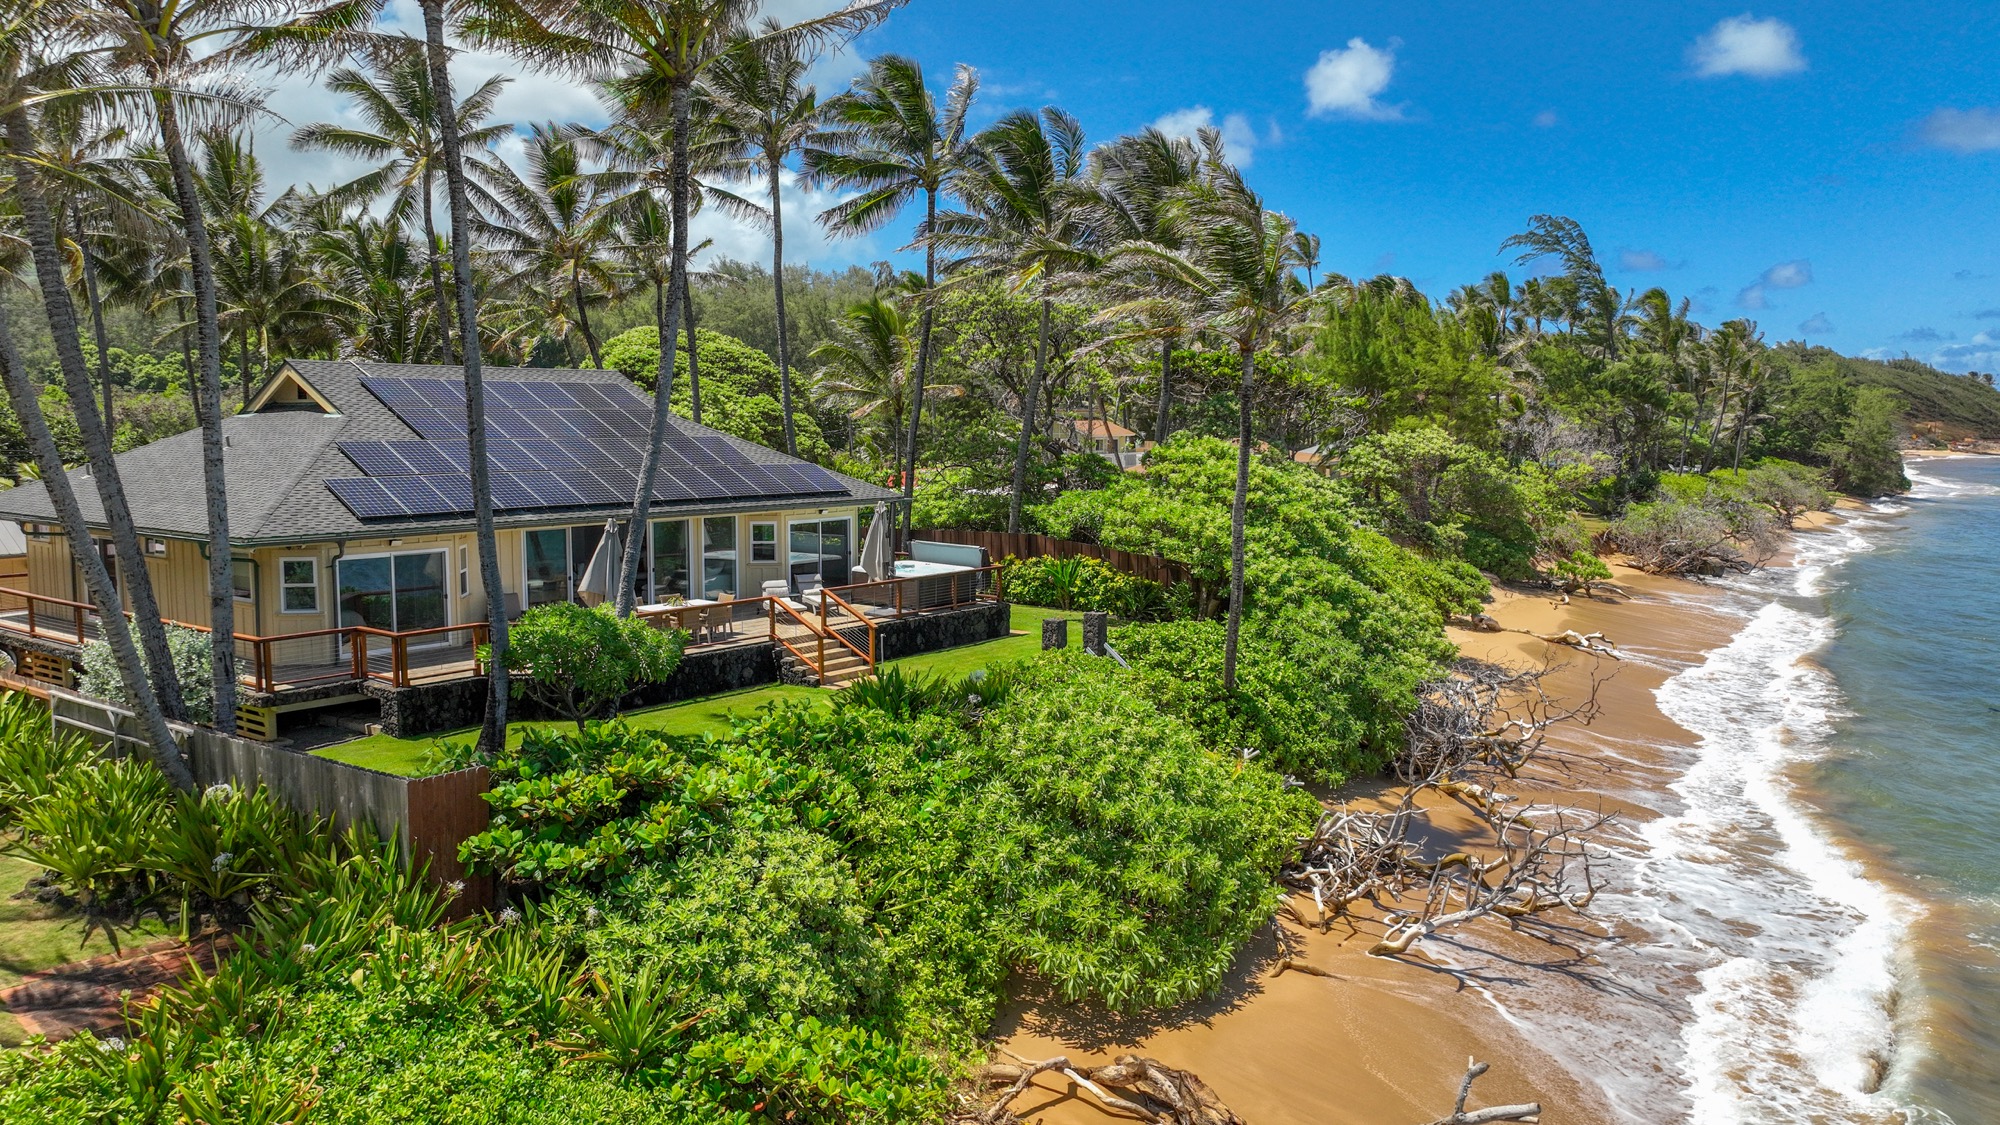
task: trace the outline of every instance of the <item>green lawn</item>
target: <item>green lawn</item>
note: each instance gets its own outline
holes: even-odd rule
[[[732,717],[750,714],[766,703],[791,700],[826,703],[828,694],[819,689],[786,685],[771,685],[625,713],[624,720],[638,728],[685,735],[727,732]],[[884,663],[907,674],[960,676],[989,665],[1026,658],[1039,650],[1042,621],[1056,616],[1080,620],[1080,615],[1033,607],[1012,606],[1010,637]],[[424,776],[436,770],[430,759],[432,746],[440,740],[469,740],[476,736],[476,727],[415,739],[400,739],[378,734],[312,751],[317,755],[370,769],[407,776]],[[509,743],[517,745],[525,729],[563,727],[566,723],[535,722],[510,725]],[[1071,644],[1081,643],[1077,627],[1071,627]]]
[[[0,989],[12,988],[28,973],[111,952],[111,944],[101,930],[93,933],[88,943],[82,941],[83,927],[81,918],[41,903],[13,898],[41,870],[26,860],[0,855]],[[119,942],[126,947],[144,944],[168,932],[157,920],[150,919],[134,931],[119,931]],[[17,1046],[25,1037],[15,1017],[0,1009],[0,1046]]]

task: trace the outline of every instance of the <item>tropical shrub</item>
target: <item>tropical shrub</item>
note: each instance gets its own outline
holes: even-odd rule
[[[197,724],[208,725],[214,723],[210,635],[203,631],[170,624],[165,627],[173,671],[181,687],[189,718]],[[80,654],[79,688],[83,693],[123,706],[131,706],[132,702],[126,694],[116,659],[109,645],[99,640],[85,642]],[[139,643],[135,629],[133,642]]]
[[[20,834],[8,847],[9,851],[54,873],[64,890],[94,915],[129,911],[153,889],[148,867],[160,825],[172,806],[174,791],[164,776],[149,763],[129,758],[69,767],[58,775],[46,794],[19,811]]]
[[[588,719],[601,717],[620,700],[641,685],[663,681],[678,667],[688,637],[684,632],[659,629],[638,618],[619,618],[609,606],[587,607],[568,602],[558,602],[532,608],[509,629],[505,657],[516,695],[527,696],[583,727]],[[491,651],[482,647],[481,660],[488,659]]]
[[[1011,603],[1068,610],[1106,611],[1125,618],[1138,618],[1158,610],[1167,600],[1160,584],[1129,575],[1096,558],[1081,555],[1062,558],[1043,556],[1024,560],[1011,557],[1003,561],[1003,590]]]
[[[13,826],[30,805],[51,793],[65,773],[96,760],[96,749],[74,733],[55,738],[48,706],[24,692],[0,694],[0,829]]]

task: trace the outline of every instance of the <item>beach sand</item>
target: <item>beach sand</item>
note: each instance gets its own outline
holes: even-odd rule
[[[1275,920],[1245,952],[1221,996],[1141,1022],[1025,994],[1003,1011],[997,1033],[1004,1051],[1034,1061],[1062,1053],[1083,1065],[1134,1052],[1198,1074],[1249,1125],[1415,1125],[1447,1115],[1469,1057],[1493,1064],[1475,1088],[1471,1107],[1533,1100],[1543,1103],[1543,1122],[1591,1125],[1620,1118],[1598,1086],[1545,1052],[1500,1010],[1563,1009],[1567,997],[1582,1011],[1607,971],[1569,946],[1560,927],[1532,937],[1489,917],[1420,943],[1400,960],[1370,957],[1365,952],[1384,931],[1380,921],[1336,921],[1328,933]],[[1624,593],[1554,600],[1546,593],[1497,590],[1488,611],[1506,632],[1450,631],[1465,656],[1513,665],[1558,666],[1547,681],[1554,695],[1580,701],[1595,687],[1601,712],[1588,727],[1560,727],[1532,768],[1498,788],[1529,802],[1617,812],[1628,824],[1650,818],[1672,776],[1655,748],[1692,739],[1656,708],[1653,692],[1674,671],[1727,642],[1738,620],[1703,607],[1703,587],[1692,581],[1656,578],[1619,566],[1614,579]],[[1013,1103],[1022,1119],[1054,1125],[1093,1125],[1130,1118],[1104,1111],[1057,1072]],[[1470,811],[1433,792],[1424,796],[1438,830],[1476,845],[1487,830]],[[1631,657],[1610,661],[1536,638],[1569,630],[1604,633]],[[1352,784],[1338,796],[1358,806],[1394,804],[1399,790],[1378,782]],[[1565,916],[1583,950],[1605,934],[1601,924]],[[1270,972],[1283,957],[1306,961],[1333,976]],[[1459,972],[1474,958],[1487,967],[1497,957],[1508,971]],[[1477,948],[1478,958],[1461,957],[1461,946]]]

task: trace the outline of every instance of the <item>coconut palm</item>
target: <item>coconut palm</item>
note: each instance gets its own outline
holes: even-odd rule
[[[966,121],[979,87],[976,71],[961,65],[941,107],[934,98],[918,62],[898,55],[878,56],[848,92],[829,102],[830,129],[801,155],[808,177],[857,194],[819,215],[820,224],[838,235],[860,235],[881,228],[920,196],[926,212],[919,234],[936,225],[940,200],[970,154]],[[924,284],[909,431],[902,462],[905,532],[910,526],[924,388],[928,378],[939,264],[936,245],[926,241]]]
[[[769,205],[753,212],[771,233],[773,246],[772,270],[776,323],[776,358],[779,370],[785,453],[796,455],[792,386],[784,292],[784,232],[781,190],[786,161],[818,137],[828,122],[827,108],[818,101],[816,89],[804,81],[809,65],[795,40],[777,37],[745,44],[730,52],[706,73],[705,85],[714,102],[716,119],[723,137],[742,153],[724,169],[765,178]],[[775,21],[767,21],[762,28],[768,32],[778,29]]]
[[[314,122],[295,131],[290,142],[295,149],[328,151],[378,163],[377,168],[326,192],[342,202],[389,198],[388,216],[407,222],[413,215],[420,220],[427,270],[436,307],[435,323],[442,362],[451,363],[450,316],[434,212],[441,162],[441,139],[435,97],[423,53],[412,44],[376,60],[365,70],[345,66],[328,74],[326,90],[350,99],[363,124],[358,126]],[[476,154],[513,133],[511,124],[484,124],[509,78],[492,75],[460,100],[455,111],[460,150]]]
[[[602,368],[601,351],[589,318],[589,307],[606,303],[618,293],[617,269],[608,254],[613,242],[614,214],[601,207],[585,171],[578,144],[553,122],[532,127],[523,156],[525,175],[503,161],[480,166],[479,177],[499,207],[499,214],[474,220],[502,271],[498,281],[503,287],[526,285],[540,290],[564,292],[574,305],[577,327],[593,365]]]
[[[255,109],[256,97],[227,76],[258,61],[300,61],[314,53],[345,50],[349,33],[374,5],[366,0],[340,0],[320,9],[298,0],[186,0],[174,4],[129,3],[124,0],[78,0],[71,24],[94,56],[118,72],[127,89],[143,90],[150,99],[153,122],[170,171],[181,234],[186,242],[195,328],[198,411],[201,422],[208,531],[212,544],[230,542],[222,422],[221,335],[211,239],[183,121],[190,113],[227,119]],[[230,551],[209,551],[209,623],[216,638],[234,637],[235,608]],[[237,690],[234,643],[212,644],[215,726],[226,733],[234,732]]]
[[[820,364],[820,390],[850,404],[849,420],[872,423],[868,444],[882,454],[895,455],[918,395],[942,397],[964,394],[963,387],[944,385],[914,386],[913,367],[919,344],[901,304],[891,294],[881,293],[851,307],[835,328],[832,338],[817,346],[810,355]]]
[[[632,273],[655,287],[656,326],[663,341],[671,328],[686,341],[689,359],[689,388],[692,420],[701,422],[699,366],[691,285],[681,290],[672,325],[668,321],[675,263],[672,210],[659,204],[663,195],[670,199],[676,168],[672,131],[647,106],[620,106],[615,93],[605,90],[606,99],[617,116],[604,130],[574,129],[573,134],[586,153],[606,166],[587,177],[601,198],[600,209],[615,213],[623,227],[619,251]],[[687,144],[689,212],[700,210],[711,193],[703,178],[717,172],[735,155],[716,124],[709,98],[696,96],[691,103]],[[673,369],[665,370],[666,391],[671,394]]]
[[[140,624],[140,644],[146,658],[139,675],[150,680],[148,697],[156,699],[165,717],[185,718],[185,704],[174,672],[150,576],[114,458],[110,432],[96,407],[89,368],[81,348],[75,306],[65,279],[65,263],[44,167],[36,157],[42,150],[32,107],[55,93],[89,96],[101,75],[85,60],[71,59],[67,64],[49,64],[36,51],[41,32],[34,23],[0,24],[9,39],[0,49],[0,119],[12,157],[13,193],[43,299],[61,372],[117,556],[124,562],[125,588]],[[74,554],[91,553],[89,535],[70,542]],[[124,608],[117,605],[107,622],[120,620]],[[12,13],[25,19],[25,11],[38,6],[26,5]]]
[[[1138,134],[1119,139],[1093,153],[1091,171],[1094,192],[1091,201],[1104,239],[1111,244],[1144,242],[1162,246],[1176,246],[1181,238],[1172,203],[1200,177],[1203,165],[1198,148],[1188,139],[1170,137],[1151,127]],[[1176,343],[1194,329],[1183,317],[1158,315],[1176,311],[1180,306],[1165,303],[1155,308],[1156,321],[1126,335],[1157,338],[1161,350],[1154,439],[1163,442],[1171,435],[1172,358]]]
[[[27,437],[53,507],[114,654],[124,688],[146,728],[151,755],[162,772],[180,788],[191,791],[195,785],[168,724],[169,708],[185,712],[143,562],[135,563],[141,580],[131,583],[140,620],[140,642],[122,627],[123,608],[111,577],[97,552],[39,401],[39,393],[16,346],[4,308],[0,306],[0,383]],[[8,152],[18,158],[36,151],[29,115],[31,105],[53,91],[84,92],[94,76],[75,59],[44,53],[54,14],[41,0],[5,0],[0,3],[0,115],[9,139]],[[63,293],[57,308],[49,311],[52,324],[67,310],[68,343],[77,342],[75,319],[54,253],[55,234],[37,172],[29,161],[11,160],[15,201],[21,210],[39,275]],[[111,489],[107,492],[103,471],[93,471],[114,537],[114,549],[124,557],[140,561],[130,517],[99,419],[93,435],[85,432],[92,454],[104,458],[97,469],[111,468]],[[77,356],[62,360],[66,382],[85,387],[77,415],[94,415],[86,373]]]
[[[1288,217],[1267,210],[1236,169],[1224,161],[1219,133],[1203,130],[1204,174],[1177,200],[1178,221],[1186,224],[1186,249],[1177,251],[1149,244],[1125,246],[1109,265],[1114,272],[1140,274],[1133,287],[1142,293],[1118,311],[1133,316],[1185,315],[1235,351],[1240,368],[1237,467],[1231,522],[1231,590],[1226,629],[1223,688],[1234,691],[1244,591],[1244,545],[1257,352],[1285,340],[1308,320],[1315,298],[1298,274],[1314,260],[1313,245]]]
[[[125,156],[130,131],[83,102],[57,101],[42,104],[35,124],[42,144],[36,156],[38,169],[55,191],[50,201],[56,227],[73,245],[65,256],[72,267],[67,276],[85,302],[97,356],[97,372],[104,429],[115,434],[114,395],[100,278],[100,248],[131,239],[149,225],[142,206],[128,196],[129,161]]]
[[[674,291],[668,301],[670,319],[678,319],[688,291],[689,138],[694,86],[732,48],[756,49],[779,42],[794,42],[800,51],[849,38],[880,23],[906,0],[852,0],[837,11],[791,24],[751,28],[762,7],[762,0],[526,0],[519,6],[492,7],[470,24],[477,35],[520,51],[551,67],[564,67],[604,84],[630,113],[664,114],[670,123],[673,176],[670,219],[674,230]],[[666,396],[657,395],[649,445],[636,481],[630,527],[646,528],[670,411]],[[615,607],[620,616],[631,614],[646,535],[628,534]],[[662,333],[661,370],[672,369],[677,331]]]
[[[427,282],[423,252],[407,235],[399,220],[359,217],[320,226],[310,233],[311,259],[323,290],[344,295],[348,307],[339,315],[346,345],[360,355],[390,363],[422,362],[426,339],[437,336],[436,320],[447,313],[434,302],[435,291]]]
[[[1009,508],[1009,533],[1019,533],[1031,442],[1036,428],[1037,398],[1045,382],[1052,306],[1060,285],[1088,272],[1099,260],[1101,233],[1091,222],[1091,209],[1081,181],[1087,156],[1082,126],[1067,113],[1051,105],[1040,111],[1013,111],[977,136],[967,162],[953,180],[954,191],[964,202],[965,210],[937,215],[925,238],[959,257],[951,265],[952,271],[998,275],[1017,292],[1032,291],[1039,302],[1036,356],[1022,404],[1021,429],[1016,451]]]

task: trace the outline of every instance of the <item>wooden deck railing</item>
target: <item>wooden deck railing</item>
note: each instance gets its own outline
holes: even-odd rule
[[[871,673],[880,661],[879,620],[957,608],[1001,598],[999,565],[971,570],[826,588],[815,609],[802,609],[786,597],[763,596],[722,601],[699,607],[676,607],[643,611],[638,616],[661,628],[687,628],[689,616],[699,616],[691,646],[742,640],[735,627],[750,620],[766,624],[769,638],[822,674],[827,666],[830,643],[835,656],[843,648],[864,660]],[[379,681],[401,688],[429,680],[481,673],[475,652],[490,639],[485,621],[405,631],[349,626],[275,635],[235,634],[240,681],[264,693],[345,681]],[[0,586],[0,630],[77,646],[98,636],[98,618],[93,605]],[[184,628],[208,632],[206,626],[169,621]]]

